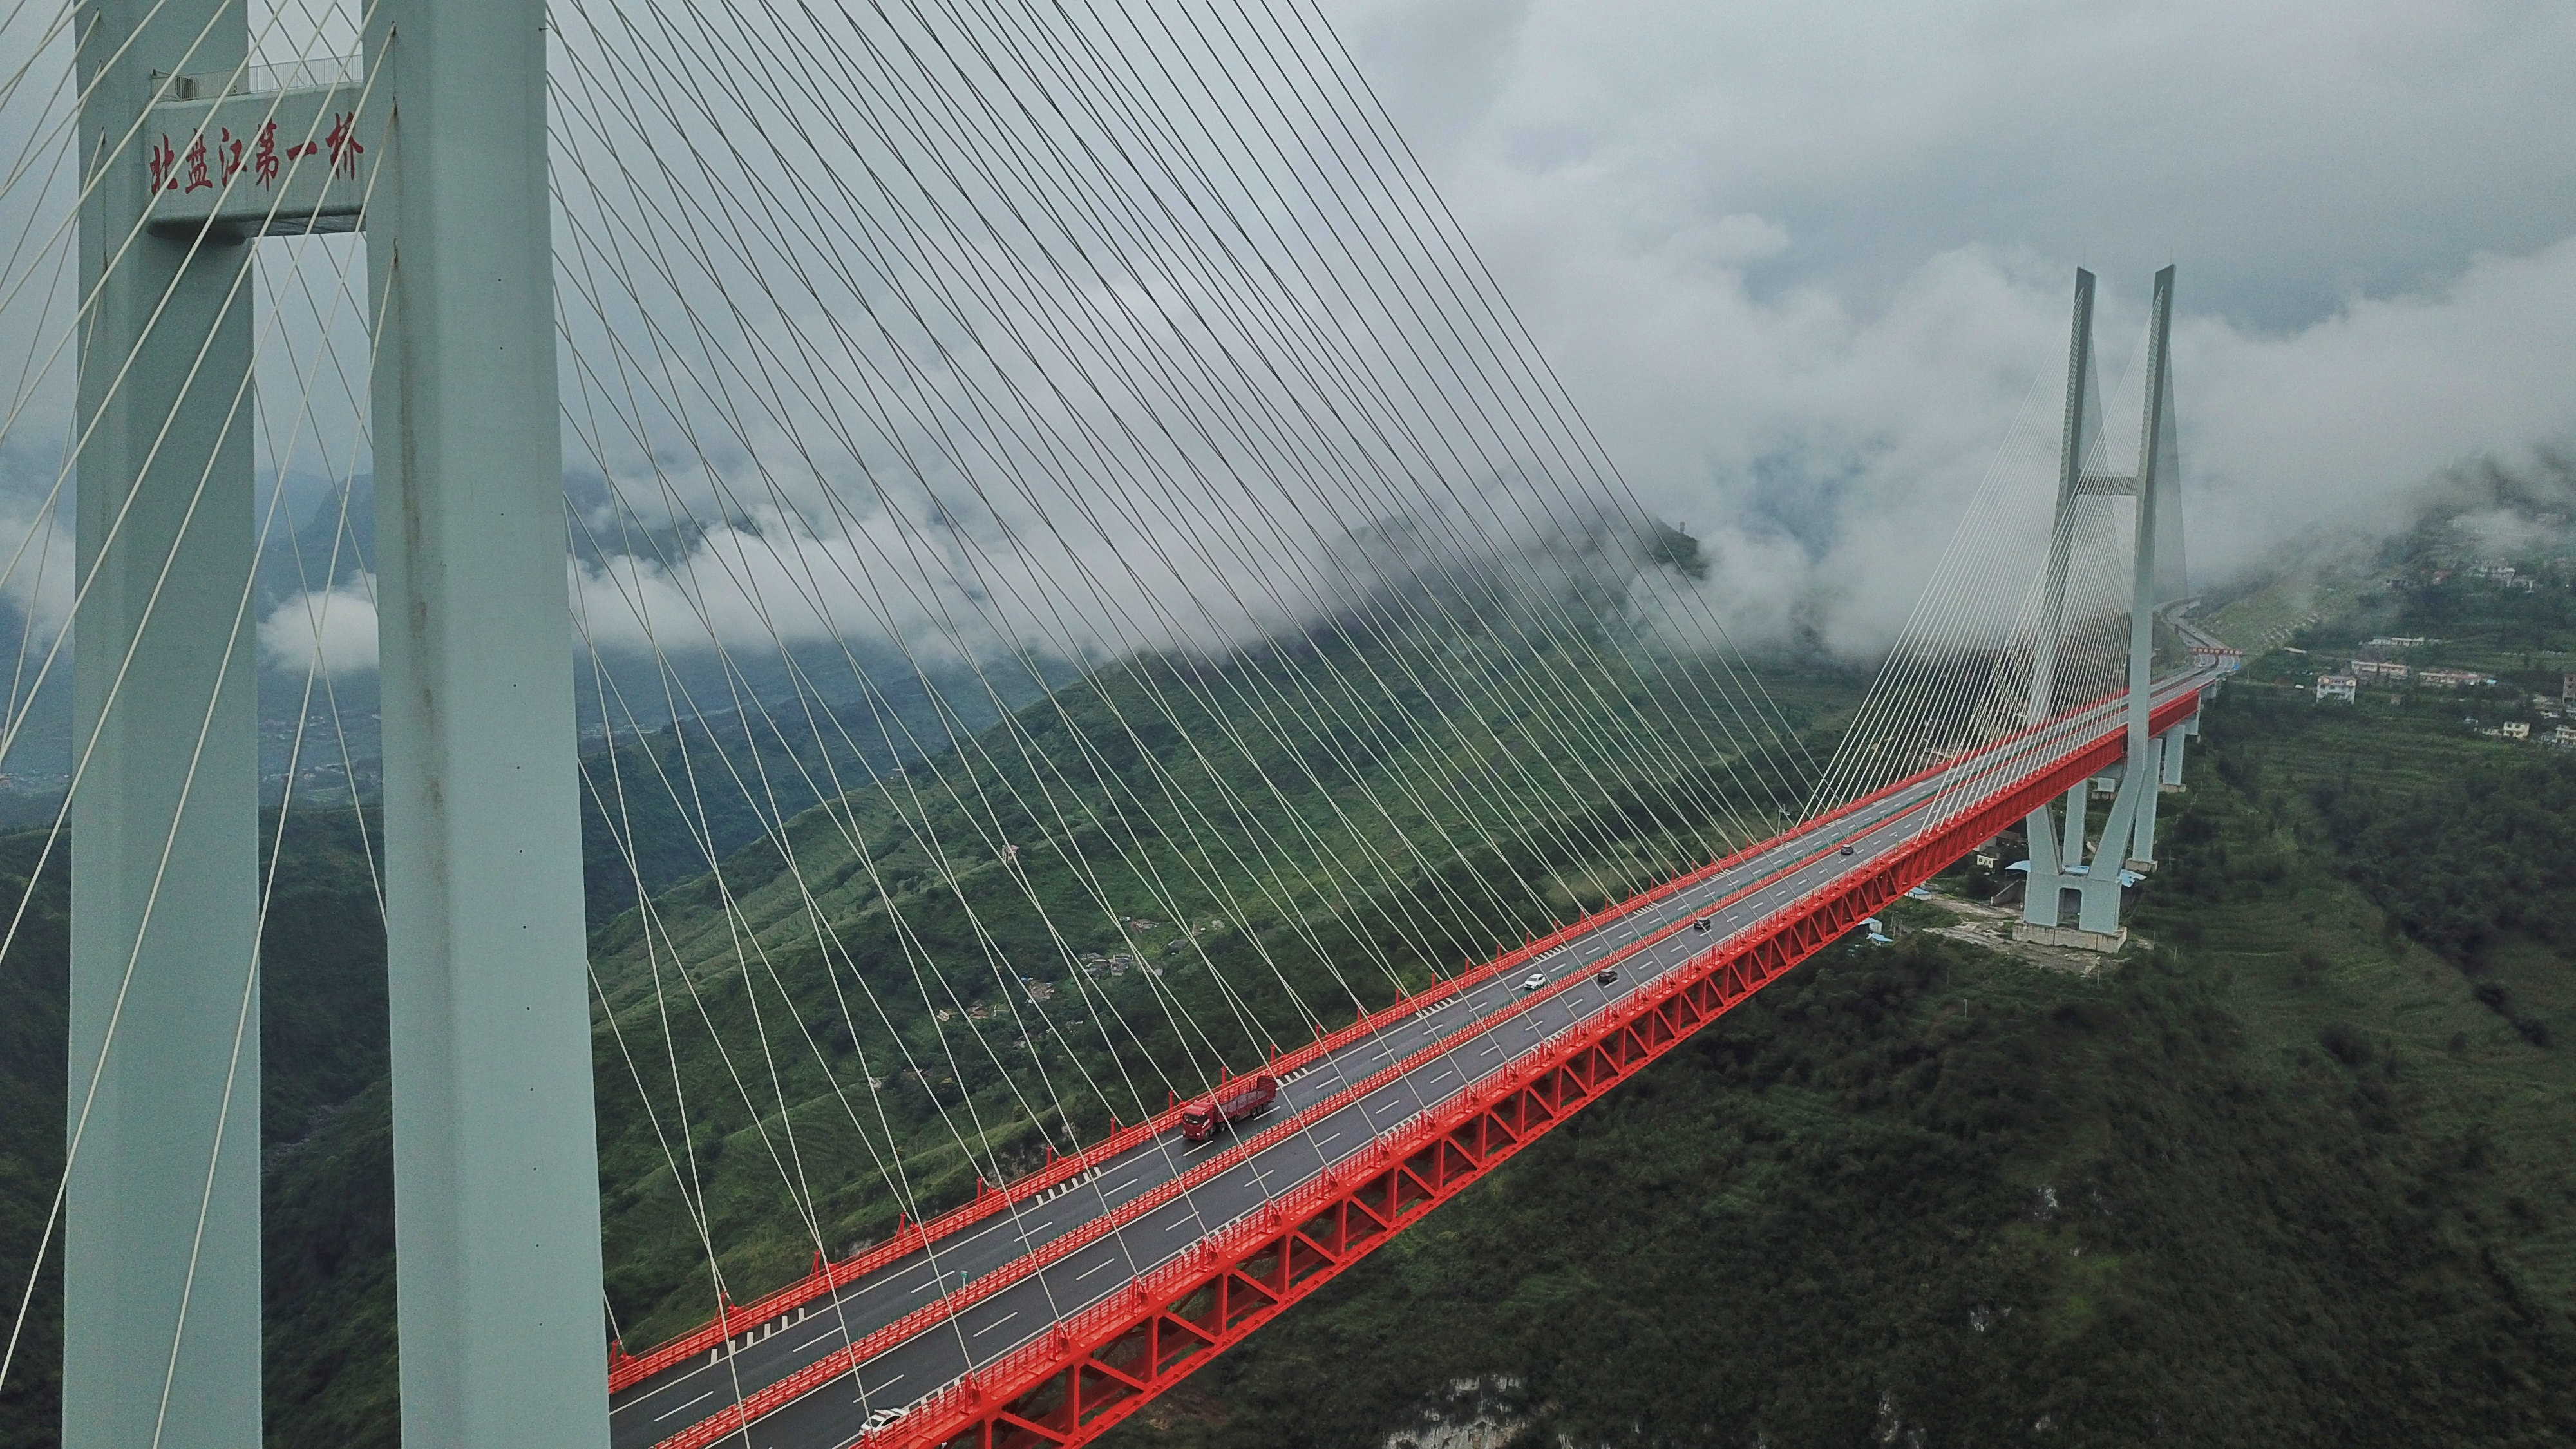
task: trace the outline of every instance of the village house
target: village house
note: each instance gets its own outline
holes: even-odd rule
[[[2347,703],[2355,702],[2358,681],[2350,675],[2329,675],[2319,676],[2316,685],[2316,697],[2319,701],[2336,700]]]
[[[1080,968],[1084,975],[1097,979],[1104,976],[1114,979],[1122,976],[1135,965],[1135,957],[1124,953],[1104,956],[1094,953],[1086,953],[1081,959]]]
[[[2403,682],[2409,678],[2411,671],[2409,665],[2391,661],[2355,659],[2350,662],[2349,672],[2357,681],[2376,682]]]

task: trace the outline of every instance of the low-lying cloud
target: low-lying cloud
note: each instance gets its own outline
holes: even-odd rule
[[[300,675],[313,668],[335,675],[372,671],[379,663],[378,618],[373,596],[373,576],[361,575],[330,588],[297,592],[272,605],[258,624],[258,642],[262,663],[272,670]]]
[[[2465,460],[2519,461],[2576,431],[2576,92],[2576,13],[2554,7],[2224,4],[2034,10],[2015,5],[1714,7],[1655,0],[1335,0],[1329,6],[1389,106],[1649,506],[1706,538],[1719,565],[1708,586],[1750,633],[1804,613],[1846,650],[1883,638],[2028,408],[2054,430],[2074,266],[2103,274],[2097,333],[2106,385],[2135,360],[2151,271],[2178,264],[2175,367],[2193,563],[2204,581],[2265,562],[2318,528],[2392,528],[2431,479]],[[2113,447],[2134,447],[2135,392],[2110,397]]]
[[[1433,612],[1509,573],[1597,610],[1608,599],[1673,613],[1672,643],[1808,641],[1863,659],[1890,640],[1983,483],[2007,506],[2044,510],[2074,266],[2103,274],[2099,340],[2115,449],[2131,446],[2148,273],[2180,265],[2175,362],[2191,557],[2203,583],[2270,562],[2318,531],[2396,527],[2430,478],[2576,441],[2576,260],[2576,12],[2544,8],[2192,4],[2164,10],[1825,5],[1767,12],[1652,0],[1328,0],[1323,6],[1624,480],[1611,512],[1685,529],[1699,549],[1688,573],[1602,542],[1600,497],[1568,497],[1532,466],[1554,443],[1479,448],[1410,414],[1401,390],[1446,382],[1437,319],[1411,331],[1320,243],[1310,289],[1293,218],[1326,216],[1341,198],[1296,190],[1287,167],[1225,172],[1217,151],[1252,144],[1195,113],[1254,106],[1258,66],[1171,113],[1210,195],[1274,230],[1229,260],[1196,254],[1226,228],[1149,170],[1087,179],[1074,146],[1046,177],[1062,221],[1043,260],[998,198],[1021,184],[929,129],[841,134],[828,167],[761,152],[754,137],[826,134],[831,116],[963,93],[931,46],[846,50],[848,87],[801,89],[737,75],[725,124],[655,113],[661,92],[595,78],[811,60],[887,14],[729,15],[742,57],[653,32],[565,33],[556,122],[576,593],[590,639],[616,650],[900,642],[928,667],[1023,651],[1083,659],[1139,648],[1216,649],[1395,598]],[[373,668],[373,607],[347,583],[269,608],[260,647],[272,667]],[[1168,1],[1083,15],[1106,62],[1188,58],[1153,22],[1190,13]],[[354,418],[304,418],[332,472],[363,471]],[[264,398],[361,396],[262,358]],[[41,616],[68,569],[8,581]],[[262,294],[291,320],[328,311],[278,282]],[[1282,311],[1245,279],[1275,273],[1304,311]],[[1115,85],[1172,104],[1147,64]],[[994,112],[1033,135],[1057,123],[1036,107]],[[363,366],[345,306],[332,357]],[[17,444],[63,431],[39,408]]]

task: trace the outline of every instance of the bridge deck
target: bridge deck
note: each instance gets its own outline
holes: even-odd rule
[[[765,1449],[840,1449],[857,1441],[870,1409],[907,1405],[1046,1337],[1064,1320],[1117,1297],[1295,1187],[1363,1165],[1385,1135],[1474,1085],[1491,1081],[1545,1044],[1652,997],[1671,975],[1822,887],[1871,867],[1923,834],[1936,795],[1943,819],[2010,791],[2119,735],[2118,700],[2070,713],[2011,746],[2011,768],[1959,795],[1960,766],[1913,781],[1846,813],[1765,844],[1680,889],[1610,912],[1533,959],[1379,1026],[1294,1071],[1266,1117],[1245,1127],[1263,1140],[1254,1151],[1227,1133],[1195,1145],[1169,1133],[1139,1143],[1059,1186],[899,1258],[615,1393],[610,1407],[613,1449],[725,1441]],[[2156,702],[2166,712],[2210,682],[2201,671],[2160,682]],[[789,1400],[737,1429],[733,1407],[765,1390]],[[853,1344],[865,1349],[855,1375],[825,1367]],[[1230,1156],[1240,1160],[1173,1189],[1176,1180]],[[881,1331],[910,1317],[911,1329],[887,1344]],[[1535,970],[1548,986],[1525,993],[1520,982]],[[1593,979],[1603,962],[1617,963],[1614,982]],[[1371,1076],[1388,1078],[1353,1098]]]

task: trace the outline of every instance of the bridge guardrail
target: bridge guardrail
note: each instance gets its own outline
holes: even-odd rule
[[[855,1369],[861,1364],[944,1319],[951,1318],[1209,1180],[1240,1165],[1246,1159],[1454,1049],[1459,1044],[1491,1029],[1490,1022],[1467,1025],[1321,1100],[1175,1178],[1162,1183],[1104,1215],[1077,1226],[943,1298],[926,1304],[798,1371],[744,1397],[735,1405],[658,1443],[655,1449],[692,1449],[712,1443]],[[1425,992],[1359,1018],[1356,1022],[1274,1063],[1273,1070],[1292,1070],[1400,1018],[1613,921],[1626,917],[1662,898],[1738,863],[1756,852],[1768,851],[1948,767],[1935,766],[1810,821],[1792,832],[1672,879],[1622,904],[1619,910],[1584,920],[1531,942],[1473,972],[1462,973]],[[1603,1033],[1617,1029],[1701,978],[1723,961],[1752,953],[1778,934],[1778,924],[1817,918],[1819,902],[1853,896],[1861,886],[1841,883],[1807,893],[1759,918],[1755,923],[1661,978],[1644,1006],[1642,996],[1599,1018]],[[1906,842],[1853,881],[1864,883],[1890,875],[1893,863],[1914,861],[1935,845],[1996,816],[1997,800],[2013,801],[2032,793],[2030,781],[2044,779],[2053,783],[2036,797],[2043,799],[2063,787],[2059,777],[2078,778],[2101,766],[2094,757],[2117,745],[2118,735],[2107,735],[2062,756],[2016,789],[2008,788],[1976,810],[1942,822],[1935,831]],[[738,1310],[725,1336],[797,1305],[788,1301],[783,1309],[769,1306],[794,1294],[799,1302],[807,1300],[923,1246],[930,1238],[922,1228],[923,1238],[885,1244],[842,1265],[827,1265],[825,1270],[760,1302],[769,1312],[754,1318],[751,1310]],[[1125,1147],[1166,1130],[1177,1109],[1168,1109],[1151,1122],[1128,1129],[1076,1157],[1061,1160],[1069,1169],[1025,1178],[1006,1192],[1013,1199],[1036,1193],[1097,1163],[1110,1144],[1126,1137]],[[1683,917],[1624,946],[1593,964],[1606,965],[1624,960],[1686,928],[1691,918]],[[2178,694],[2154,713],[2165,717],[2154,727],[2161,729],[2197,706],[2198,690]],[[1807,855],[1728,896],[1731,902],[1815,858]],[[1406,1123],[1444,1120],[1449,1114],[1436,1107],[1425,1107],[1389,1131],[1400,1131]],[[1325,1175],[1272,1201],[1286,1204],[1308,1188],[1329,1181],[1337,1174],[1329,1168]],[[1534,999],[1543,999],[1576,984],[1578,977],[1556,982]],[[1062,1337],[1071,1325],[1093,1310],[1085,1310],[1072,1316],[1042,1343]],[[1463,1086],[1446,1101],[1455,1101],[1491,1080],[1491,1076]],[[970,1222],[1003,1209],[999,1203],[982,1207]],[[1202,1246],[1215,1241],[1225,1230],[1220,1227],[1199,1239]],[[665,1349],[712,1334],[716,1324],[686,1340],[679,1340]],[[679,1358],[664,1359],[662,1349],[652,1356],[667,1366]],[[1502,1070],[1509,1071],[1531,1058],[1524,1056]],[[978,1374],[970,1373],[965,1381],[971,1389]],[[1567,1057],[1583,1049],[1580,1045],[1563,1051]],[[710,1343],[700,1343],[690,1351],[705,1351]],[[1907,887],[1935,872],[1928,869]],[[1906,887],[1900,887],[1885,898],[1891,900]],[[992,1378],[993,1364],[980,1372]],[[1178,1260],[1167,1260],[1155,1273]],[[1589,1033],[1585,1045],[1599,1036]],[[1994,832],[1985,828],[1980,840]],[[1875,900],[1870,910],[1886,902]]]
[[[1526,1080],[1536,1080],[1669,1005],[1678,996],[1735,964],[1776,952],[1759,980],[1746,979],[1719,1011],[1729,1009],[2016,818],[2117,757],[2121,741],[2115,732],[2066,753],[1931,832],[1908,840],[1867,870],[1805,893],[1662,978],[1652,999],[1628,1002],[1619,1010],[1555,1035],[1558,1047],[1514,1062],[1445,1099],[1445,1109],[1427,1109],[1406,1120],[1419,1126],[1401,1143],[1387,1143],[1373,1151],[1380,1161],[1404,1159],[1449,1135]],[[1332,1203],[1341,1189],[1347,1160],[1281,1197],[1253,1228],[1207,1238],[1187,1257],[1170,1260],[1132,1282],[1127,1292],[1078,1311],[1048,1334],[1012,1350],[919,1401],[889,1443],[941,1445],[1123,1331],[1154,1305],[1176,1300],[1210,1264]],[[2159,731],[2196,709],[2200,690],[2180,692],[2153,712]],[[1109,1427],[1145,1401],[1140,1397],[1084,1423],[1068,1442],[1080,1442]],[[1650,1053],[1649,1061],[1688,1038],[1678,1033]],[[1351,1254],[1353,1260],[1386,1239],[1381,1236]],[[1272,1315],[1244,1319],[1246,1333]],[[1271,1311],[1280,1311],[1303,1293],[1292,1293]],[[1204,1356],[1179,1369],[1188,1373]]]
[[[999,1188],[980,1189],[974,1198],[922,1223],[899,1220],[893,1236],[841,1261],[821,1259],[807,1276],[779,1287],[748,1305],[724,1305],[707,1324],[636,1355],[613,1343],[609,1355],[609,1390],[613,1395],[701,1354],[718,1350],[734,1338],[1042,1194],[1172,1130],[1178,1124],[1178,1103],[1145,1121],[1120,1128],[1080,1152],[1058,1156],[1041,1169]],[[1265,1069],[1282,1076],[1304,1069],[1389,1026],[1744,863],[1747,859],[1812,833],[1934,773],[1928,769],[1798,825],[1790,831],[1668,879],[1603,912],[1591,912],[1472,969],[1430,985],[1273,1060]]]

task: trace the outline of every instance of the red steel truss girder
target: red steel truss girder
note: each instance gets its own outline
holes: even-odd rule
[[[620,1344],[611,1344],[609,1386],[612,1395],[791,1312],[797,1308],[1083,1174],[1172,1129],[1182,1108],[1177,1104],[1151,1119],[1119,1130],[1077,1153],[1060,1156],[1038,1170],[923,1223],[900,1223],[894,1236],[847,1259],[819,1264],[815,1271],[745,1306],[724,1305],[706,1325],[635,1356]],[[1521,965],[1588,931],[1739,865],[1748,856],[1797,835],[1811,833],[1919,779],[1920,774],[1845,805],[1781,837],[1752,846],[1671,879],[1599,913],[1591,913],[1488,962],[1400,999],[1270,1063],[1268,1070],[1282,1078],[1400,1019]]]
[[[2121,756],[2124,742],[2116,732],[1936,827],[1857,873],[1794,903],[1788,911],[1691,964],[1652,1001],[1591,1032],[1560,1042],[1498,1090],[1468,1092],[1391,1150],[1398,1162],[1348,1183],[1328,1175],[1287,1196],[1323,1189],[1323,1200],[1287,1209],[1305,1217],[1297,1229],[1279,1232],[1277,1208],[1246,1228],[1212,1238],[1199,1257],[1148,1275],[1124,1300],[1080,1313],[1049,1340],[1026,1346],[920,1405],[892,1443],[925,1449],[1067,1449],[1095,1438],[1221,1351],[1277,1316],[1416,1219],[1480,1179],[1536,1138],[1983,841]],[[2150,728],[2159,733],[2198,709],[2196,691],[2153,711]],[[1141,1358],[1130,1348],[1114,1366],[1101,1354],[1147,1336],[1177,1348]]]
[[[1148,1120],[1119,1130],[1077,1153],[1059,1156],[1039,1170],[924,1222],[903,1222],[888,1240],[838,1262],[819,1262],[814,1272],[743,1307],[725,1303],[706,1325],[638,1355],[627,1354],[622,1344],[611,1344],[609,1386],[613,1394],[785,1315],[812,1301],[1083,1174],[1172,1128],[1181,1108],[1177,1105]],[[1798,836],[1810,834],[1947,767],[1935,765],[1803,824],[1785,836],[1755,845],[1665,882],[1600,913],[1592,913],[1482,965],[1391,1004],[1278,1059],[1268,1069],[1283,1077],[1401,1018],[1518,966],[1596,927],[1736,866],[1752,854]]]
[[[1551,1042],[1507,1071],[1500,1087],[1485,1082],[1414,1118],[1379,1154],[1403,1159],[1384,1179],[1398,1227],[1479,1178],[1572,1110],[1638,1070],[1981,841],[2120,757],[2123,741],[2116,730],[1855,872],[1791,903],[1658,982],[1650,998]],[[1092,1413],[1080,1409],[1084,1383],[1115,1384],[1117,1377],[1096,1378],[1091,1349],[1161,1315],[1144,1306],[1169,1297],[1167,1290],[1232,1252],[1236,1240],[1274,1225],[1283,1211],[1312,1213],[1355,1195],[1329,1173],[1284,1195],[1263,1212],[1210,1236],[1193,1256],[1150,1273],[1121,1299],[1096,1305],[922,1402],[891,1442],[925,1446],[1078,1444],[1102,1432],[1205,1359],[1193,1349],[1128,1393],[1123,1387],[1097,1390],[1119,1400]],[[1484,1030],[1480,1023],[1460,1030],[1125,1207],[982,1279],[965,1293],[979,1299],[1100,1235],[1201,1176],[1227,1170],[1315,1112],[1332,1110]],[[664,1441],[656,1449],[696,1449],[716,1442],[846,1373],[926,1322],[956,1310],[936,1302]],[[1346,1255],[1324,1254],[1312,1275],[1236,1317],[1230,1307],[1216,1349],[1248,1333],[1384,1239],[1375,1234]],[[1599,923],[1587,920],[1378,1015],[1413,1011]],[[2198,709],[2197,690],[2179,693],[2151,713],[2151,728],[2160,732]],[[826,1291],[892,1244],[779,1293]],[[1741,853],[1626,902],[1620,914],[1733,864]],[[1366,1017],[1297,1055],[1313,1057],[1381,1023]],[[1682,929],[1678,921],[1604,959],[1622,959]],[[1077,1405],[1065,1424],[1030,1396]],[[755,1323],[748,1310],[736,1310],[711,1328]],[[1167,1125],[1159,1119],[1119,1134],[1117,1140]],[[940,1231],[914,1228],[907,1250]],[[1864,801],[1844,807],[1795,833],[1849,812]]]
[[[891,1238],[842,1261],[820,1263],[815,1271],[744,1306],[725,1304],[706,1325],[635,1356],[620,1344],[611,1344],[609,1386],[613,1394],[791,1312],[801,1306],[1068,1181],[1171,1129],[1181,1109],[1177,1105],[1147,1121],[1122,1128],[1077,1153],[1059,1156],[1040,1169],[924,1222],[900,1223]],[[1739,865],[1746,858],[1786,840],[1813,833],[1946,767],[1936,765],[1843,805],[1790,831],[1675,877],[1599,913],[1590,913],[1497,958],[1393,1003],[1272,1062],[1268,1070],[1283,1077],[1395,1021],[1521,965],[1586,932]]]

